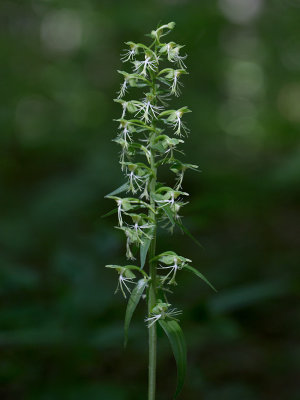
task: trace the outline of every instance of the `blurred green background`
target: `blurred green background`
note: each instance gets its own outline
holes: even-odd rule
[[[0,0],[1,79],[1,147],[0,300],[0,398],[4,400],[146,400],[147,376],[147,331],[144,325],[145,308],[140,305],[133,320],[128,347],[124,352],[122,342],[125,301],[120,294],[114,295],[117,275],[103,267],[106,263],[124,264],[124,237],[114,228],[116,217],[100,218],[115,205],[102,197],[124,182],[118,163],[118,147],[111,140],[116,134],[116,119],[121,110],[112,100],[122,80],[115,70],[124,68],[118,58],[126,40],[145,41],[145,35],[160,23],[175,21],[177,25],[170,39],[186,45],[188,75],[178,105],[188,105],[194,112],[187,117],[191,133],[184,147],[187,162],[200,165],[201,174],[187,173],[184,188],[191,196],[191,203],[185,207],[185,223],[204,246],[203,252],[177,230],[173,237],[161,231],[158,246],[160,250],[174,249],[190,259],[220,291],[216,294],[189,274],[181,274],[182,281],[172,298],[175,306],[184,308],[182,323],[188,345],[188,375],[181,399],[227,400],[299,400],[299,286],[300,202],[300,45],[300,0],[194,0],[121,1],[113,0]],[[176,371],[169,345],[160,331],[157,400],[170,399],[175,387]],[[165,181],[171,185],[172,175]]]

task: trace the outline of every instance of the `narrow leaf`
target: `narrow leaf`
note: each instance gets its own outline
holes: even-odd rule
[[[106,195],[105,197],[112,196],[116,195],[117,194],[121,193],[125,191],[129,188],[128,185],[128,183],[126,183],[120,186],[120,187],[116,189],[112,192]]]
[[[186,226],[184,226],[182,222],[178,221],[175,220],[176,225],[180,227],[184,233],[192,239],[197,245],[203,249],[205,248],[201,245],[201,244],[192,234]]]
[[[167,205],[162,207],[163,210],[169,219],[173,226],[175,224],[186,234],[200,247],[203,249],[203,247],[199,241],[194,237],[187,227],[184,226],[182,222],[175,219],[173,215],[173,213],[169,205]]]
[[[168,337],[176,361],[177,367],[177,384],[176,391],[174,397],[175,398],[178,396],[182,389],[184,383],[186,372],[186,346],[184,337],[181,329],[178,323],[174,320],[167,321],[165,320],[159,320],[159,323]]]
[[[184,268],[185,269],[187,269],[192,272],[206,283],[215,291],[217,292],[217,291],[214,286],[210,283],[206,277],[196,269],[193,267],[189,265],[185,265]]]
[[[125,317],[124,330],[124,347],[126,347],[128,339],[128,331],[132,316],[140,300],[145,288],[147,285],[147,281],[146,279],[142,279],[137,282],[137,283],[131,294],[131,295],[128,301]]]
[[[175,226],[175,222],[172,211],[169,205],[165,205],[167,206],[163,206],[162,208],[165,213],[169,219],[173,226],[174,224]]]
[[[144,241],[143,242],[140,246],[140,256],[141,270],[144,267],[146,259],[150,244],[152,239],[146,238],[142,240]]]
[[[154,232],[154,230],[155,229],[151,228],[148,233],[149,238],[145,238],[144,237],[143,242],[140,246],[140,256],[141,270],[144,267],[148,251],[152,240],[152,236]]]
[[[117,213],[118,209],[116,209],[118,208],[114,209],[105,214],[100,217],[103,218],[104,218],[114,214]]]

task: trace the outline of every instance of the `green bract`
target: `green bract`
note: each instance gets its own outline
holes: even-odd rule
[[[118,273],[117,292],[119,288],[125,297],[130,293],[125,319],[125,344],[127,340],[129,324],[136,308],[142,298],[146,298],[148,313],[145,320],[149,329],[149,385],[148,400],[155,400],[156,358],[156,336],[157,320],[168,337],[177,363],[178,376],[176,397],[180,391],[184,381],[186,358],[184,339],[177,317],[182,312],[173,307],[167,298],[171,285],[177,285],[184,270],[190,271],[212,287],[202,273],[190,265],[191,260],[172,251],[166,251],[156,256],[157,227],[172,229],[177,226],[198,244],[198,242],[182,223],[179,214],[189,194],[182,189],[184,174],[188,169],[197,171],[198,165],[185,163],[176,157],[183,152],[178,148],[184,141],[181,137],[188,134],[189,130],[183,121],[191,110],[186,106],[176,109],[168,106],[173,96],[180,96],[183,78],[188,74],[184,62],[186,55],[181,53],[184,46],[171,41],[165,43],[164,38],[175,26],[174,21],[156,28],[149,35],[153,42],[148,45],[128,41],[121,60],[127,63],[128,71],[118,70],[123,79],[116,101],[120,107],[120,117],[115,120],[118,124],[118,133],[114,140],[120,147],[120,163],[126,183],[105,197],[115,201],[117,207],[106,215],[116,213],[118,217],[118,229],[124,233],[126,240],[126,258],[132,260],[137,260],[138,265],[106,265]],[[174,182],[166,185],[158,181],[158,170],[164,164],[175,176]],[[130,97],[130,88],[134,88],[134,93],[140,92],[137,99]],[[135,281],[137,273],[142,274],[142,279]],[[148,269],[145,265],[148,258]]]

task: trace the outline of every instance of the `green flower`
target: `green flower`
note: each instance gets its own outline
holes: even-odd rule
[[[163,320],[167,318],[177,320],[175,317],[183,313],[181,312],[183,311],[178,310],[175,308],[170,308],[171,304],[163,302],[160,300],[158,300],[157,304],[153,307],[150,314],[145,320],[146,324],[147,322],[148,329],[160,319],[164,319]]]
[[[186,66],[183,61],[187,56],[188,55],[181,56],[179,55],[180,49],[184,47],[184,46],[176,44],[175,42],[170,42],[168,43],[163,45],[160,50],[160,53],[165,54],[167,54],[167,57],[170,62],[178,64],[180,68],[186,68]]]
[[[136,277],[132,270],[127,267],[132,267],[130,266],[126,266],[124,267],[116,265],[108,265],[105,267],[115,269],[118,273],[119,275],[117,287],[115,291],[115,293],[117,293],[119,289],[120,289],[125,299],[126,295],[125,291],[127,290],[128,293],[132,293],[128,285],[135,282],[132,280]]]
[[[166,124],[172,125],[175,130],[175,134],[181,136],[181,130],[182,130],[187,134],[189,131],[185,125],[182,121],[182,116],[186,113],[190,112],[192,111],[188,109],[189,108],[185,106],[177,110],[168,110],[163,112],[159,114],[159,117],[169,116],[166,120]]]

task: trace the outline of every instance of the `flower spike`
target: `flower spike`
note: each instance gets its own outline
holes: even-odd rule
[[[137,265],[108,265],[107,267],[115,269],[118,275],[116,292],[120,291],[125,299],[129,296],[125,317],[125,341],[127,341],[128,327],[135,309],[141,300],[146,299],[148,314],[144,320],[149,329],[150,354],[153,356],[156,350],[156,334],[157,322],[170,339],[179,370],[179,378],[175,398],[180,392],[184,378],[185,364],[185,345],[178,318],[182,312],[172,306],[167,297],[180,282],[183,271],[190,271],[214,288],[200,271],[190,265],[191,260],[172,251],[167,251],[156,255],[156,239],[159,226],[172,232],[177,225],[181,230],[198,243],[181,221],[181,211],[187,203],[188,193],[182,189],[185,173],[188,169],[197,171],[198,166],[184,162],[176,158],[184,154],[180,147],[184,143],[183,136],[188,136],[189,130],[186,124],[186,114],[190,112],[187,106],[170,107],[172,99],[180,96],[183,86],[184,76],[188,74],[185,63],[186,55],[182,52],[184,46],[171,41],[164,41],[166,35],[174,29],[176,23],[170,22],[159,26],[148,35],[151,41],[149,45],[130,41],[125,43],[127,47],[121,56],[121,60],[127,67],[128,71],[118,70],[122,78],[115,102],[120,106],[119,118],[115,120],[118,124],[116,136],[113,140],[120,146],[119,161],[126,182],[106,197],[115,201],[115,208],[106,215],[116,214],[117,224],[116,228],[124,234],[126,242],[124,252],[127,259],[136,261]],[[167,186],[159,181],[161,166],[169,169],[175,176],[175,180]],[[150,357],[149,369],[152,381],[150,387],[153,392],[155,372],[154,356]],[[137,273],[143,274],[142,280],[135,280]],[[151,400],[155,398],[156,393],[151,393]]]

